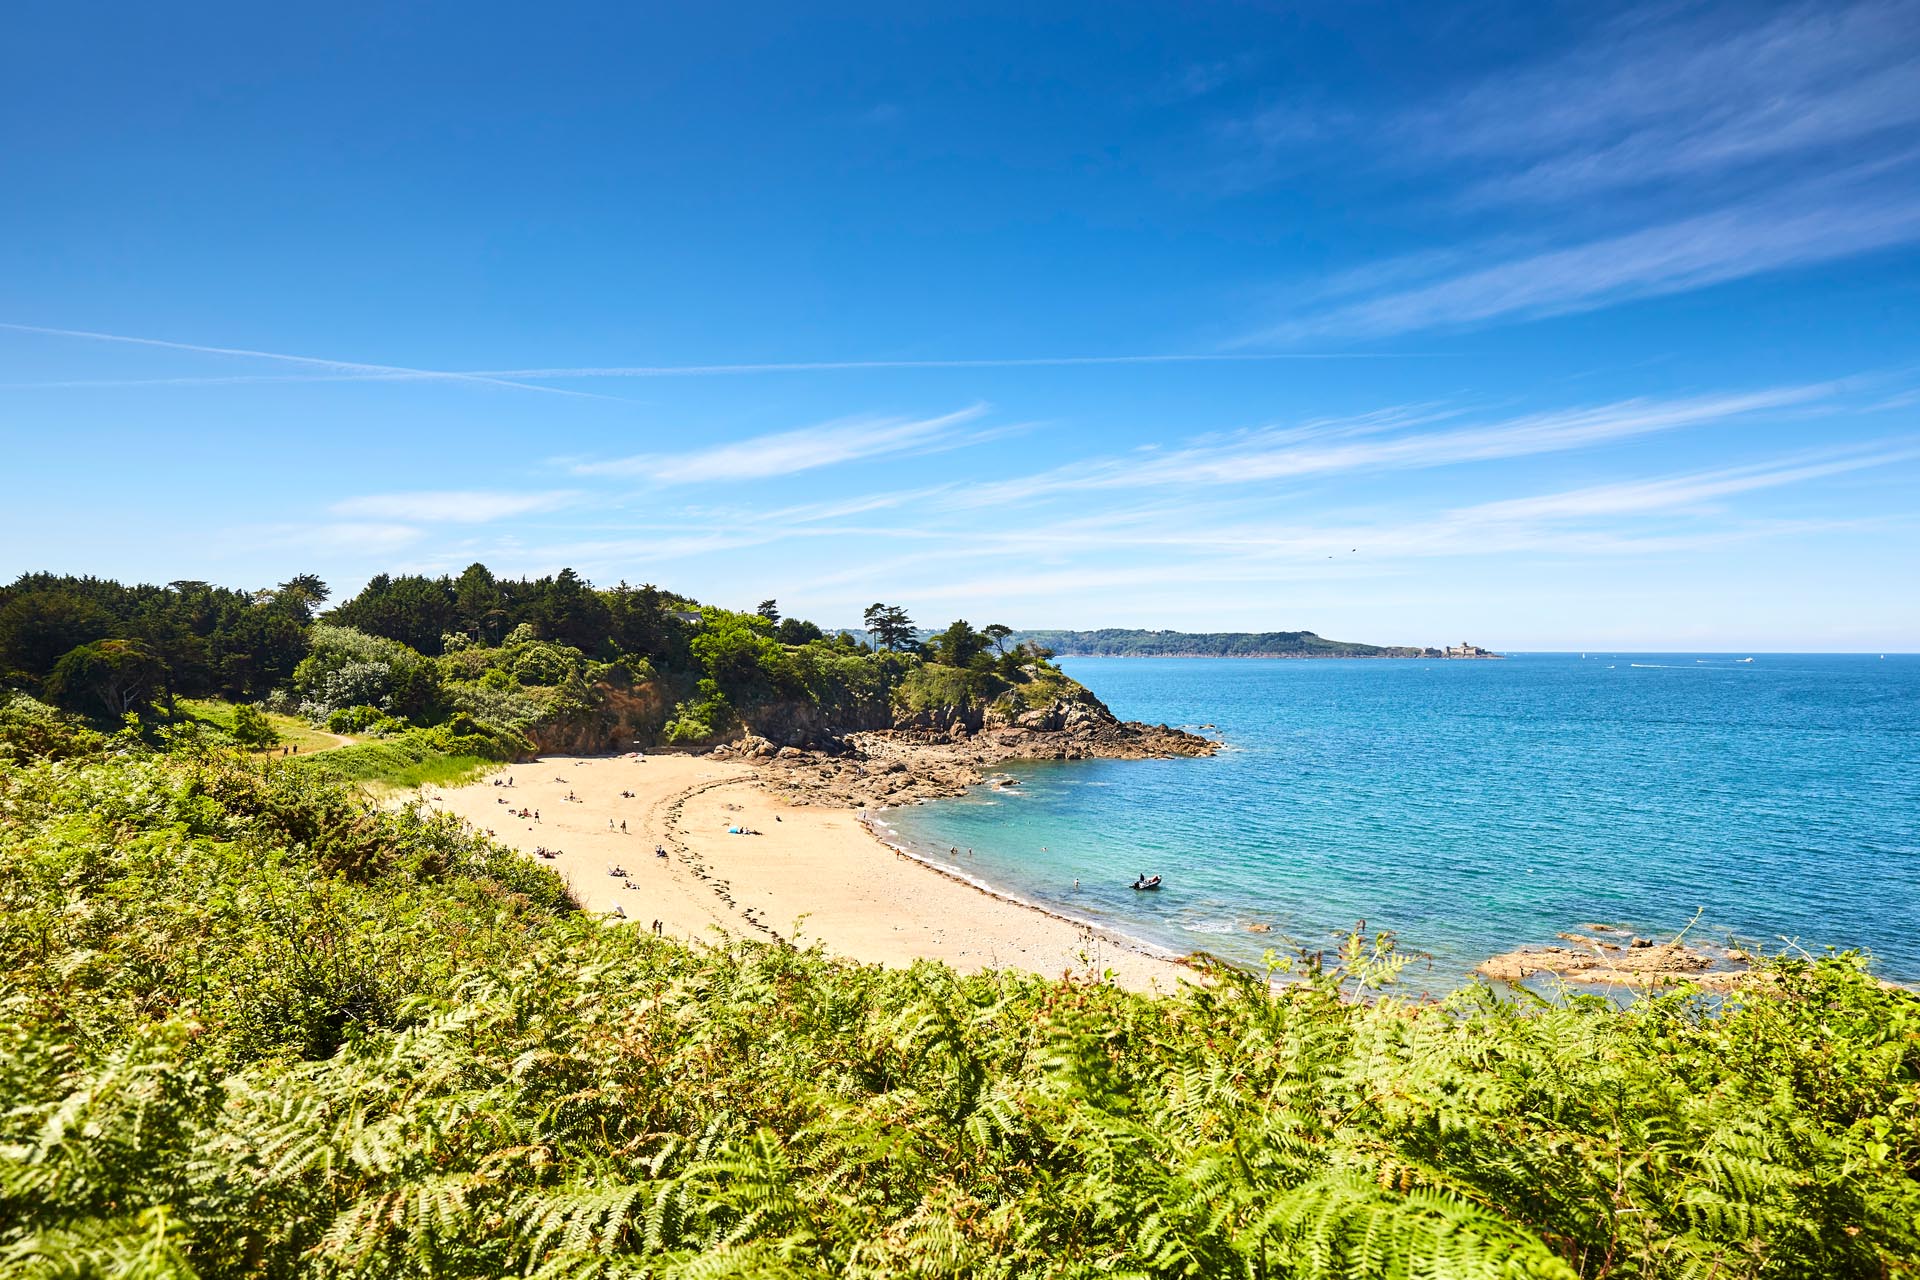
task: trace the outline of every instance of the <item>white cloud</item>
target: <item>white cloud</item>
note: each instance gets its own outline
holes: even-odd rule
[[[1407,430],[1457,414],[1428,409],[1286,430],[1254,431],[1222,443],[1094,460],[1027,477],[969,488],[948,501],[971,506],[990,506],[1074,491],[1172,486],[1233,486],[1338,473],[1429,468],[1571,450],[1659,432],[1722,422],[1761,412],[1807,406],[1833,393],[1833,384],[1811,384],[1752,392],[1665,400],[1634,399],[1605,405],[1520,416],[1489,424],[1427,431]]]
[[[1920,239],[1920,194],[1844,189],[1802,193],[1796,202],[1773,201],[1723,210],[1572,246],[1524,255],[1290,321],[1255,336],[1252,341],[1295,340],[1314,333],[1388,335],[1415,330],[1472,325],[1502,319],[1543,317],[1591,310],[1618,303],[1688,291],[1757,274],[1819,264]]]
[[[574,463],[575,474],[643,477],[664,485],[759,479],[788,475],[842,463],[883,456],[954,447],[971,441],[956,435],[955,429],[980,418],[987,408],[978,404],[959,411],[931,418],[876,417],[843,419],[791,431],[769,434],[689,452],[643,454],[603,461]]]
[[[561,490],[536,493],[516,493],[497,491],[421,491],[362,496],[337,502],[329,510],[339,516],[380,520],[413,521],[427,523],[485,523],[512,516],[556,510],[578,500],[578,492]]]
[[[1688,507],[1731,496],[1906,461],[1920,455],[1920,451],[1907,448],[1874,450],[1842,457],[1783,459],[1770,463],[1597,486],[1559,493],[1486,503],[1454,513],[1455,520],[1478,524],[1613,516]]]
[[[1857,0],[1841,4],[1807,3],[1767,12],[1756,6],[1644,5],[1602,21],[1563,56],[1504,68],[1409,112],[1360,118],[1318,111],[1305,131],[1292,107],[1273,108],[1226,131],[1274,174],[1303,154],[1371,155],[1388,174],[1444,183],[1437,216],[1471,212],[1473,235],[1341,274],[1330,287],[1304,290],[1308,307],[1246,340],[1289,343],[1320,335],[1380,336],[1562,315],[1703,288],[1766,273],[1818,265],[1920,241],[1920,0]],[[1482,234],[1490,208],[1517,209],[1526,240]],[[1358,299],[1336,306],[1326,296],[1338,290]]]
[[[1570,55],[1528,68],[1505,69],[1451,100],[1432,105],[1396,126],[1408,157],[1472,160],[1498,169],[1474,188],[1478,199],[1561,200],[1658,181],[1683,180],[1694,187],[1722,172],[1762,163],[1821,161],[1839,148],[1920,122],[1920,96],[1912,88],[1920,68],[1920,5],[1911,0],[1871,0],[1850,4],[1803,4],[1756,19],[1757,9],[1698,10],[1675,19],[1664,7],[1629,13],[1587,37]]]

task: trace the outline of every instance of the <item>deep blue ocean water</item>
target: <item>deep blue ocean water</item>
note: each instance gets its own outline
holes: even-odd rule
[[[1060,664],[1125,718],[1211,729],[1229,748],[1210,760],[1046,762],[1009,766],[1023,786],[881,814],[917,850],[1003,891],[1161,946],[1256,964],[1266,947],[1323,946],[1359,919],[1434,958],[1406,975],[1412,987],[1451,988],[1486,956],[1592,922],[1617,923],[1644,934],[1671,933],[1704,908],[1696,933],[1779,946],[1869,948],[1887,978],[1920,982],[1920,659],[1912,656],[1618,655],[1526,655],[1499,662],[1067,659]],[[1141,871],[1163,875],[1168,887],[1156,895],[1127,888]]]

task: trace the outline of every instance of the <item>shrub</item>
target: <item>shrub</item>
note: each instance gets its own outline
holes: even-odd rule
[[[984,704],[1004,688],[1006,684],[988,672],[942,665],[922,664],[908,672],[894,691],[894,705],[909,713],[946,708],[970,709]]]
[[[721,736],[734,722],[732,706],[716,681],[702,678],[697,685],[697,696],[677,704],[663,731],[663,740],[670,744],[695,744],[711,741]]]
[[[510,646],[509,669],[514,678],[524,685],[556,686],[578,677],[584,668],[584,657],[578,649],[551,642],[534,641]]]
[[[347,627],[319,624],[311,630],[312,651],[294,670],[293,685],[303,698],[303,708],[317,720],[340,708],[371,704],[398,715],[415,716],[431,715],[439,701],[439,673],[434,663],[399,642],[369,635]]]
[[[263,748],[279,741],[280,735],[259,708],[242,702],[234,707],[230,732],[236,743],[246,748]]]
[[[799,684],[789,651],[772,637],[773,623],[757,614],[743,614],[710,607],[702,610],[703,626],[690,642],[691,652],[709,677],[729,693],[756,696],[799,692]]]
[[[376,706],[362,704],[334,711],[326,717],[325,724],[328,730],[335,733],[362,736],[383,737],[405,732],[412,726],[404,717],[395,717]]]
[[[107,737],[89,728],[78,719],[25,694],[0,690],[0,762],[23,763],[36,759],[60,760],[93,754],[104,749],[109,741]]]

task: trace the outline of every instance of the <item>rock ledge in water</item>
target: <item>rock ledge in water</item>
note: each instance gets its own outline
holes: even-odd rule
[[[1686,946],[1678,938],[1662,943],[1629,935],[1624,941],[1613,941],[1585,934],[1569,932],[1557,935],[1574,946],[1524,947],[1491,957],[1476,968],[1476,972],[1495,981],[1516,983],[1536,974],[1549,973],[1569,982],[1650,987],[1690,982],[1722,990],[1745,980],[1750,972],[1739,955]]]

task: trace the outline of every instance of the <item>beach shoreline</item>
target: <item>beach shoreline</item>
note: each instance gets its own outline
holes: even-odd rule
[[[923,959],[942,961],[963,972],[1014,967],[1049,978],[1110,979],[1128,989],[1170,991],[1201,976],[1180,959],[1149,944],[1025,901],[923,856],[875,828],[880,810],[803,802],[753,763],[709,756],[633,753],[611,756],[549,756],[503,767],[461,788],[424,788],[421,799],[432,811],[452,814],[557,871],[582,910],[688,941],[740,938],[822,945],[831,954],[862,963],[906,966]]]

